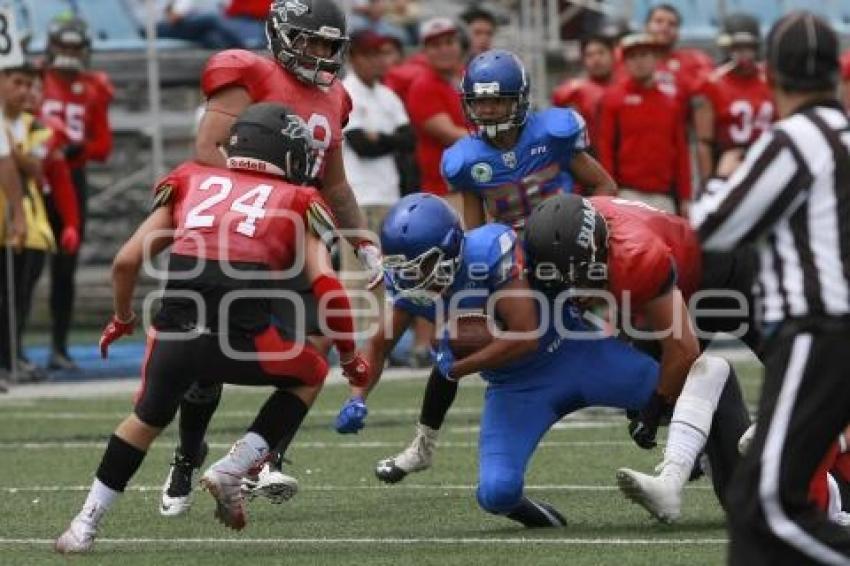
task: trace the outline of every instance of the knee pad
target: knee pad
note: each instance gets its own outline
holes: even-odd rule
[[[732,369],[728,361],[717,356],[703,354],[696,360],[688,374],[682,391],[676,403],[673,416],[671,422],[679,422],[687,424],[700,431],[706,436],[709,434],[714,413],[727,380],[731,373]]]
[[[487,478],[482,478],[476,492],[478,502],[481,508],[490,513],[495,514],[504,514],[510,512],[518,505],[522,498],[523,483],[521,477],[517,479],[507,475],[503,475],[495,477]]]
[[[208,404],[217,402],[220,399],[223,387],[222,383],[202,384],[198,382],[194,382],[186,392],[183,398],[186,402],[197,404]]]

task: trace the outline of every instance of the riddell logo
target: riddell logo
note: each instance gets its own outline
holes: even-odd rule
[[[266,171],[267,167],[265,163],[260,161],[245,159],[231,159],[230,166],[235,167],[242,169],[249,169],[264,172]]]

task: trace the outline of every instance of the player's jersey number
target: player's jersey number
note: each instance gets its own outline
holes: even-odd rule
[[[246,217],[236,225],[235,232],[253,238],[257,229],[256,222],[265,217],[266,211],[264,207],[273,189],[271,185],[261,184],[256,186],[237,198],[230,198],[233,187],[233,181],[227,177],[219,176],[210,176],[197,189],[203,192],[210,192],[214,189],[218,190],[196,205],[188,211],[185,222],[185,228],[189,229],[208,228],[214,226],[216,222],[217,212],[223,212],[220,206],[215,212],[211,210],[221,203],[230,200],[224,211],[230,210],[242,214]]]
[[[323,164],[325,153],[331,144],[332,132],[329,120],[325,115],[313,113],[308,120],[307,124],[315,143],[318,156],[317,156],[311,176],[317,177]]]
[[[54,117],[62,121],[65,125],[68,138],[75,143],[80,143],[84,140],[85,132],[85,106],[71,102],[65,103],[63,101],[52,99],[48,99],[43,102],[42,110],[45,115]]]
[[[730,113],[735,120],[729,128],[729,133],[731,141],[736,144],[748,144],[755,140],[752,139],[754,131],[764,132],[769,128],[773,118],[774,110],[772,102],[768,101],[762,102],[759,106],[758,111],[755,110],[752,103],[747,100],[735,100],[730,107]]]

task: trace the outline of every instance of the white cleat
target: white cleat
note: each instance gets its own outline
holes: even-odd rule
[[[244,504],[244,498],[241,487],[242,478],[241,474],[235,474],[225,469],[215,469],[222,461],[220,460],[206,471],[200,480],[200,484],[213,496],[216,502],[215,517],[226,526],[235,530],[242,530],[246,525],[246,518]]]
[[[649,475],[626,468],[622,468],[617,471],[617,481],[619,489],[629,500],[642,506],[655,518],[664,523],[672,523],[679,519],[681,512],[681,483],[672,477],[662,474],[658,476]]]
[[[194,462],[183,456],[179,449],[175,450],[174,456],[167,476],[162,488],[160,515],[172,517],[182,515],[190,509],[192,501],[192,494],[195,482],[195,473],[202,464],[208,453],[208,446],[204,441],[198,460]]]
[[[266,498],[273,504],[281,504],[293,498],[298,490],[298,483],[297,479],[271,467],[270,463],[265,463],[256,476],[248,476],[242,479],[241,486],[242,492],[247,500],[251,500],[258,496]]]
[[[70,525],[64,533],[55,541],[54,548],[56,552],[63,554],[78,554],[90,552],[93,547],[96,536],[96,529],[90,524],[82,520],[78,516],[73,519]]]
[[[408,474],[425,470],[431,467],[436,446],[438,431],[418,423],[416,435],[409,446],[396,456],[379,461],[376,467],[375,473],[378,479],[387,483],[398,483]]]

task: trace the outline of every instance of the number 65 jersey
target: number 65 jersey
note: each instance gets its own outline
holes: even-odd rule
[[[179,166],[158,183],[155,190],[154,207],[170,205],[175,232],[169,261],[167,291],[179,291],[162,301],[171,325],[194,325],[200,308],[196,299],[186,299],[187,294],[201,298],[206,312],[205,326],[214,327],[220,304],[230,292],[279,287],[276,283],[291,271],[289,278],[302,271],[305,252],[304,240],[307,229],[321,238],[334,229],[333,217],[315,188],[292,185],[280,178],[257,172],[224,169],[188,162]],[[236,300],[233,307],[241,314],[230,319],[229,326],[250,331],[267,326],[270,310],[266,305],[271,296],[250,300]]]
[[[498,149],[477,133],[460,139],[443,153],[441,168],[444,178],[457,191],[470,191],[481,199],[489,216],[495,221],[510,225],[517,231],[523,228],[525,219],[536,204],[561,191],[572,192],[573,180],[569,170],[569,164],[577,152],[585,150],[588,145],[584,119],[572,109],[551,108],[540,112],[531,112],[514,147],[506,151]]]

